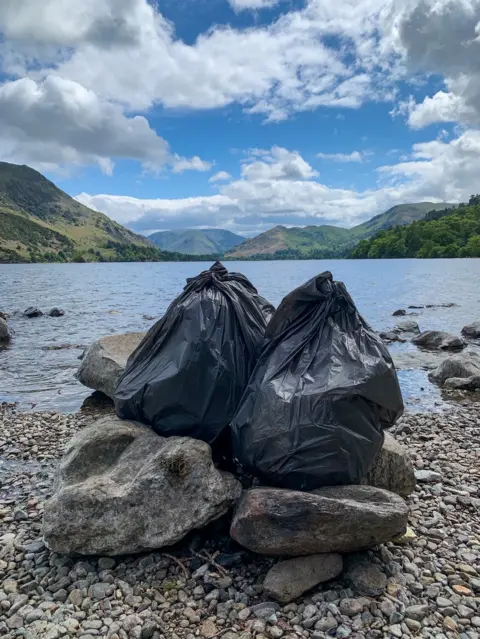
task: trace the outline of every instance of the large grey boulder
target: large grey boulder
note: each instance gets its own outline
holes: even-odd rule
[[[429,349],[452,350],[462,350],[466,345],[463,339],[455,335],[441,331],[425,331],[412,339],[412,343],[418,346]]]
[[[386,432],[383,446],[376,457],[372,467],[362,483],[393,492],[403,497],[407,497],[415,490],[416,482],[413,465],[409,456],[407,449],[396,441],[392,435]]]
[[[480,391],[480,374],[465,378],[450,378],[445,381],[444,387],[456,390],[476,391]]]
[[[393,332],[400,334],[419,334],[420,330],[419,326],[417,322],[413,320],[405,320],[400,322],[394,327]]]
[[[11,333],[7,323],[4,319],[0,318],[0,344],[6,344],[10,342],[11,338]]]
[[[333,579],[341,573],[343,568],[343,558],[340,554],[327,553],[325,554],[315,555],[290,559],[279,562],[269,570],[263,584],[264,594],[270,598],[285,604],[291,602],[319,584]]]
[[[46,544],[55,552],[63,554],[102,555],[112,556],[160,548],[174,544],[191,531],[202,527],[226,513],[241,495],[241,484],[229,474],[218,471],[212,462],[211,449],[206,443],[188,438],[172,437],[167,439],[159,436],[144,426],[112,417],[106,417],[78,433],[70,442],[59,466],[54,486],[54,494],[45,506],[43,529]]]
[[[146,333],[142,332],[120,334],[103,337],[90,346],[83,358],[80,366],[76,374],[77,379],[86,386],[113,398],[117,383],[125,368],[128,358],[141,342]]]
[[[279,556],[297,556],[328,553],[345,553],[369,548],[388,541],[405,532],[407,524],[408,510],[404,500],[396,494],[369,486],[341,486],[318,489],[310,493],[289,490],[268,488],[256,488],[244,492],[235,512],[230,532],[233,539],[253,552]]]
[[[461,332],[465,337],[472,339],[480,339],[480,320],[469,325],[463,327],[463,328]]]
[[[438,367],[433,371],[429,373],[429,377],[430,381],[443,385],[451,378],[462,379],[466,379],[475,376],[480,376],[480,356],[471,352],[465,353],[450,356],[441,362]]]

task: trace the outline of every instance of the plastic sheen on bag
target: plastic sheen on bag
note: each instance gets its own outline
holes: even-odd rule
[[[231,426],[234,453],[246,469],[269,485],[302,490],[310,490],[327,485],[358,484],[368,471],[384,440],[383,431],[393,425],[403,412],[403,401],[393,362],[381,339],[359,314],[343,283],[333,281],[331,273],[325,272],[304,284],[285,297],[267,327],[267,343],[260,357]]]
[[[183,292],[169,307],[164,317],[154,325],[128,360],[126,368],[117,385],[114,401],[117,413],[121,418],[136,420],[149,425],[162,436],[179,435],[189,436],[212,443],[231,420],[237,408],[264,342],[265,327],[275,309],[257,291],[244,275],[230,272],[217,261],[211,268],[188,280]]]

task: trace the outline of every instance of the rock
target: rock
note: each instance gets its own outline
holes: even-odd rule
[[[480,376],[480,358],[475,352],[470,352],[450,356],[443,360],[441,364],[433,371],[429,375],[430,381],[435,382],[441,385],[445,384],[450,378],[461,379],[468,379],[476,376]]]
[[[267,574],[263,586],[266,595],[282,603],[289,603],[307,591],[319,584],[337,577],[343,569],[343,560],[341,554],[328,554],[314,555],[281,561],[271,568]]]
[[[405,533],[399,536],[394,538],[392,541],[396,544],[403,545],[414,542],[417,538],[417,537],[414,531],[409,527],[407,527],[407,529]]]
[[[82,360],[76,376],[79,381],[86,386],[113,398],[114,393],[117,382],[124,370],[128,358],[140,343],[146,333],[140,332],[107,336],[100,339],[88,348]]]
[[[419,334],[420,330],[419,326],[417,322],[413,320],[405,320],[400,322],[394,327],[393,332],[398,333],[404,333]]]
[[[413,466],[406,448],[397,442],[392,435],[386,432],[383,446],[375,459],[372,467],[362,483],[394,492],[403,497],[409,496],[415,490],[416,482]]]
[[[9,314],[4,312],[0,312],[0,319],[2,319],[6,321],[8,320],[10,316]]]
[[[432,370],[436,369],[448,356],[448,352],[442,351],[412,350],[414,351],[407,351],[395,352],[391,354],[394,363],[397,370],[413,370],[417,369]]]
[[[416,480],[421,483],[437,483],[441,481],[442,477],[440,473],[434,471],[426,470],[416,470],[415,473]]]
[[[11,332],[6,321],[2,318],[0,318],[0,344],[5,344],[10,342],[12,337]]]
[[[23,316],[27,317],[28,318],[33,318],[43,316],[43,312],[39,309],[35,307],[29,307],[23,312]]]
[[[218,471],[213,465],[210,446],[200,441],[181,437],[162,438],[144,426],[112,417],[106,417],[81,431],[71,440],[60,463],[54,486],[55,494],[45,505],[44,522],[44,539],[49,548],[56,553],[112,556],[137,552],[172,545],[184,537],[188,532],[202,527],[226,513],[241,494],[241,484],[229,474]]]
[[[352,617],[357,615],[361,613],[363,609],[363,601],[351,598],[347,598],[340,601],[339,606],[340,612],[344,615]]]
[[[428,604],[419,604],[417,605],[413,605],[406,608],[405,612],[405,616],[416,621],[422,621],[428,613]]]
[[[254,552],[270,555],[286,555],[295,556],[334,552],[342,553],[365,549],[389,541],[406,530],[408,509],[404,501],[396,494],[369,486],[341,486],[324,488],[308,493],[281,489],[255,488],[244,492],[234,515],[230,533],[234,540]]]
[[[346,573],[346,577],[349,581],[352,587],[358,594],[369,597],[375,597],[380,595],[385,591],[387,584],[387,578],[385,574],[378,565],[364,560],[354,561],[349,567]]]
[[[49,311],[49,316],[52,317],[61,317],[65,315],[65,311],[63,309],[57,308],[55,307]]]
[[[407,341],[401,338],[400,338],[399,334],[398,334],[393,331],[384,331],[379,333],[380,338],[384,341],[387,342],[404,342]]]
[[[269,601],[252,606],[251,610],[255,617],[266,620],[270,619],[280,608],[279,604],[274,602],[267,602]]]
[[[412,339],[412,343],[418,346],[428,349],[453,350],[462,350],[466,345],[463,339],[455,335],[441,331],[435,331],[424,331]]]
[[[465,337],[472,339],[479,339],[480,337],[480,320],[469,325],[464,326],[461,332]]]
[[[475,391],[480,390],[480,374],[467,378],[451,378],[446,380],[444,386],[446,388],[461,390],[471,391]]]
[[[406,310],[404,309],[398,309],[392,313],[392,316],[405,316],[406,314]]]

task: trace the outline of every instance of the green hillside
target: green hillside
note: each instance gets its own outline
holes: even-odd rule
[[[202,230],[190,229],[184,229],[186,230],[157,232],[150,235],[148,239],[163,250],[192,255],[221,254],[230,250],[245,241],[244,237],[223,229],[206,229]]]
[[[434,211],[427,214],[424,220],[414,222],[407,226],[399,226],[386,231],[381,231],[371,238],[360,241],[350,257],[363,259],[390,258],[444,258],[467,257],[480,257],[480,196],[472,196],[468,205],[461,204],[455,210]]]
[[[145,238],[133,233],[101,213],[92,210],[73,199],[38,172],[29,167],[0,162],[0,262],[103,261],[160,261],[172,259],[172,256],[159,250]]]
[[[229,257],[240,259],[292,259],[344,257],[362,239],[370,236],[383,229],[388,229],[398,225],[407,225],[416,220],[422,219],[429,211],[443,209],[454,206],[450,204],[439,204],[428,202],[398,205],[364,223],[349,229],[328,225],[287,228],[283,226],[277,226],[257,236],[246,241],[228,253]]]

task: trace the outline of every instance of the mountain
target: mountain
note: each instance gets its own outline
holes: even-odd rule
[[[395,206],[383,213],[376,216],[364,223],[349,229],[328,225],[287,228],[283,226],[277,226],[253,238],[249,239],[229,252],[228,257],[246,259],[255,257],[292,259],[306,257],[316,258],[343,257],[362,239],[369,237],[382,230],[391,228],[398,225],[407,225],[416,220],[422,219],[430,211],[440,210],[457,206],[453,204],[422,202],[411,204],[404,204]]]
[[[353,258],[440,258],[471,257],[480,257],[480,196],[472,196],[468,205],[461,204],[454,209],[439,211],[430,211],[422,220],[414,222],[407,226],[397,226],[391,229],[381,231],[371,238],[360,241],[352,253]]]
[[[324,226],[308,226],[304,228],[287,228],[283,226],[277,226],[253,238],[249,239],[229,252],[229,256],[246,258],[258,255],[275,255],[279,257],[291,252],[307,253],[313,250],[330,250],[335,246],[347,243],[350,236],[349,230],[339,227],[323,225]]]
[[[178,231],[166,231],[153,233],[147,238],[161,249],[190,255],[207,255],[222,254],[232,249],[236,246],[244,242],[245,238],[226,230],[216,229],[194,230],[196,229],[187,229]]]
[[[92,210],[73,199],[38,172],[30,167],[0,162],[0,262],[73,261],[159,261],[171,259],[169,255],[159,250],[144,237],[135,234],[101,213]]]

